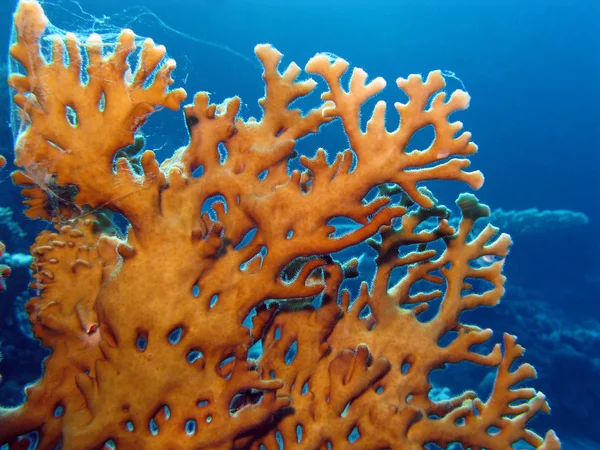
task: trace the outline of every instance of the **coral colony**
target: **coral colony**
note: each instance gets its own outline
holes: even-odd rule
[[[386,103],[377,103],[364,130],[360,124],[361,106],[386,86],[381,78],[368,82],[365,71],[353,69],[347,90],[340,83],[349,63],[317,54],[304,69],[327,83],[322,104],[304,115],[289,104],[316,89],[315,80],[296,81],[301,70],[295,63],[280,71],[281,54],[268,44],[255,47],[266,85],[261,120],[239,118],[240,99],[235,96],[216,106],[202,91],[184,109],[190,142],[160,164],[151,150],[137,156],[128,151],[145,120],[157,109],[177,110],[186,97],[184,89],[170,90],[175,61],[165,59],[166,49],[147,38],[130,69],[136,45],[133,31],[123,30],[115,46],[106,46],[95,33],[82,44],[73,33],[54,38],[50,54],[43,53],[41,38],[49,22],[35,0],[21,0],[14,17],[17,39],[9,53],[24,69],[8,79],[24,125],[16,142],[14,183],[22,187],[28,217],[53,221],[56,229],[40,233],[31,248],[34,296],[26,307],[36,337],[51,350],[41,379],[27,388],[23,406],[0,409],[0,442],[18,450],[34,444],[41,449],[279,449],[421,449],[432,443],[445,448],[456,442],[470,449],[509,449],[520,441],[542,450],[561,448],[552,430],[543,438],[526,427],[530,418],[550,409],[543,395],[522,384],[537,375],[532,365],[515,363],[525,350],[507,333],[500,344],[475,347],[491,340],[493,331],[461,322],[460,313],[482,306],[496,306],[504,292],[502,266],[512,240],[490,225],[474,232],[474,222],[490,213],[471,193],[457,199],[463,217],[455,228],[447,222],[449,213],[421,183],[431,180],[458,180],[478,189],[483,183],[482,173],[465,171],[477,148],[459,122],[449,122],[449,115],[468,106],[469,96],[460,90],[447,97],[440,71],[396,80],[409,101],[395,104],[402,121],[393,132],[385,124]],[[442,400],[432,399],[431,371],[465,360],[497,371],[494,387],[486,401],[470,391]],[[296,141],[332,121],[341,122],[351,148],[330,156],[320,148],[313,157],[299,156],[299,170],[291,170],[290,160],[298,161]],[[360,276],[359,260],[336,261],[334,254],[362,242],[371,246],[376,274],[353,295],[344,285]],[[406,151],[411,136],[429,124],[435,128],[435,139],[428,149]],[[129,223],[126,237],[118,237],[105,219],[110,211],[121,214]],[[351,219],[357,225],[342,235],[331,222],[337,218]],[[491,264],[472,264],[484,256]]]

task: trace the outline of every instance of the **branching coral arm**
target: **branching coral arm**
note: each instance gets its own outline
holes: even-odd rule
[[[25,170],[34,172],[41,166],[48,175],[56,175],[56,183],[61,186],[76,185],[77,193],[75,200],[79,206],[108,206],[124,213],[133,221],[141,221],[144,214],[139,208],[157,207],[158,190],[165,182],[152,153],[147,151],[140,161],[145,175],[138,176],[124,159],[113,161],[118,151],[134,143],[134,134],[152,112],[161,107],[177,109],[186,96],[184,89],[168,90],[173,81],[170,76],[176,64],[172,59],[158,67],[166,52],[164,47],[155,45],[151,40],[144,41],[132,82],[126,81],[125,74],[128,69],[127,58],[135,49],[135,36],[131,30],[123,30],[113,52],[105,55],[103,42],[98,35],[92,34],[85,45],[88,62],[84,65],[80,50],[82,46],[74,34],[67,34],[66,39],[55,38],[52,48],[52,58],[47,62],[41,53],[40,40],[48,21],[38,2],[23,0],[15,16],[17,41],[11,48],[10,55],[25,67],[25,75],[13,74],[8,82],[17,92],[13,100],[23,113],[30,126],[18,137],[16,148],[16,164]],[[142,199],[130,200],[129,195],[143,190]],[[143,87],[155,71],[155,76],[149,87]],[[82,71],[87,71],[88,81],[82,82]]]
[[[339,58],[332,61],[325,55],[317,55],[308,62],[306,72],[319,74],[326,80],[330,90],[323,95],[323,99],[333,101],[334,107],[326,109],[324,113],[328,117],[341,117],[352,147],[358,156],[356,176],[360,176],[366,186],[386,182],[398,183],[418,204],[427,207],[433,206],[432,200],[418,191],[417,182],[434,179],[453,179],[467,182],[472,188],[479,188],[483,182],[483,175],[478,171],[466,173],[463,169],[469,165],[469,161],[455,156],[467,156],[477,152],[477,146],[470,141],[470,132],[454,137],[463,128],[460,122],[449,123],[448,117],[452,112],[468,108],[469,94],[457,90],[446,103],[444,93],[436,93],[446,85],[440,71],[431,72],[425,82],[417,75],[412,75],[407,79],[398,78],[397,85],[409,96],[409,102],[405,104],[399,103],[395,105],[401,118],[399,127],[393,132],[387,132],[385,125],[385,102],[378,102],[364,133],[360,127],[360,108],[365,101],[383,90],[385,82],[379,77],[366,85],[367,73],[359,69],[353,70],[348,91],[344,91],[340,81],[348,66],[347,62]],[[409,140],[418,130],[430,124],[434,126],[436,135],[433,143],[427,150],[406,152]],[[426,166],[448,158],[447,162],[424,168]],[[428,102],[433,95],[431,106],[427,109]]]

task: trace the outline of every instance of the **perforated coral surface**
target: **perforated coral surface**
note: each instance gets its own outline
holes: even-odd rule
[[[15,146],[15,183],[23,186],[29,217],[55,221],[55,231],[42,232],[32,246],[35,297],[26,306],[37,337],[51,350],[42,379],[27,389],[27,402],[18,408],[0,410],[0,442],[22,449],[31,438],[24,435],[37,430],[39,449],[91,449],[100,448],[137,449],[323,448],[416,449],[433,442],[444,448],[456,441],[471,449],[508,449],[522,440],[540,449],[561,448],[552,431],[542,438],[526,427],[531,416],[550,410],[544,396],[521,383],[536,376],[532,366],[515,362],[523,353],[514,336],[504,335],[503,344],[490,345],[493,331],[461,322],[461,312],[498,303],[504,291],[503,263],[512,241],[490,225],[474,233],[474,222],[490,213],[472,194],[464,194],[456,201],[463,215],[456,229],[448,224],[449,213],[421,183],[433,180],[456,180],[478,189],[484,181],[480,171],[467,172],[468,157],[478,150],[460,122],[451,122],[448,116],[469,106],[469,95],[459,90],[447,97],[440,71],[396,80],[409,101],[395,104],[400,120],[393,132],[385,121],[385,102],[377,103],[364,130],[359,122],[363,104],[384,89],[385,82],[354,68],[346,90],[341,81],[349,66],[346,61],[317,54],[304,69],[326,81],[321,105],[305,114],[290,105],[317,88],[314,79],[297,80],[302,70],[293,63],[280,72],[281,54],[269,45],[256,46],[266,86],[261,119],[241,119],[237,96],[216,106],[203,91],[184,109],[190,142],[160,164],[150,149],[135,156],[123,150],[135,144],[135,133],[156,109],[178,109],[187,94],[181,89],[170,90],[175,61],[163,61],[166,49],[147,39],[137,54],[132,32],[124,29],[115,47],[105,46],[96,34],[83,43],[72,34],[55,38],[50,60],[43,58],[39,43],[48,22],[38,2],[22,0],[14,17],[18,38],[10,53],[26,70],[9,78],[25,124]],[[472,390],[442,402],[431,399],[430,372],[462,360],[496,369],[496,383],[489,398],[480,400]],[[350,148],[334,155],[320,149],[311,157],[296,154],[296,141],[335,120],[343,125]],[[373,280],[364,280],[357,298],[345,287],[348,280],[361,276],[361,259],[337,261],[332,254],[362,243],[370,246],[376,273]],[[436,138],[426,149],[407,151],[408,141],[417,131],[431,124]],[[125,238],[117,237],[105,221],[110,212],[120,213],[130,224]],[[341,217],[357,225],[342,234],[333,223]],[[132,77],[127,77],[131,55],[137,55]],[[202,214],[204,206],[217,195],[221,198]],[[486,256],[494,263],[472,265]],[[295,158],[302,169],[289,168]],[[249,352],[261,344],[259,354]]]

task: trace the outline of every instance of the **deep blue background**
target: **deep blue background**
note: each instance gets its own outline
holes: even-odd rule
[[[210,91],[214,102],[239,94],[245,102],[244,116],[260,114],[256,101],[263,93],[263,83],[252,50],[256,43],[271,42],[285,55],[284,64],[295,61],[302,67],[313,54],[324,51],[336,54],[365,69],[372,76],[384,76],[389,88],[379,97],[392,103],[403,99],[393,82],[397,77],[439,69],[454,71],[472,97],[470,109],[455,116],[472,134],[481,151],[472,159],[474,167],[483,171],[487,181],[477,195],[494,208],[515,209],[569,209],[586,213],[591,224],[574,232],[550,233],[517,243],[506,267],[510,282],[538,289],[557,316],[567,312],[575,317],[600,319],[600,283],[589,280],[600,279],[598,224],[600,220],[599,203],[600,119],[600,43],[598,29],[600,0],[559,1],[553,0],[457,1],[441,0],[397,1],[359,0],[257,1],[231,0],[206,1],[120,0],[83,0],[78,3],[58,0],[44,5],[53,23],[62,28],[86,32],[88,14],[105,20],[95,24],[101,32],[106,24],[131,27],[139,34],[166,45],[170,55],[177,60],[176,85],[183,85],[190,95],[199,90]],[[181,113],[164,112],[152,118],[149,126],[155,134],[148,142],[163,159],[186,140]],[[347,144],[338,129],[325,130],[325,140],[309,138],[301,143],[303,150],[310,153],[319,145],[335,153]],[[13,1],[0,4],[1,39],[8,43]],[[434,184],[436,196],[450,205],[463,185]],[[449,89],[461,88],[458,80],[449,79]],[[389,116],[395,128],[397,119],[391,111]],[[5,46],[0,46],[0,58],[5,58]]]

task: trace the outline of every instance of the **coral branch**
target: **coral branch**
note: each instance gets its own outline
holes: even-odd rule
[[[45,177],[54,175],[59,186],[77,185],[77,194],[75,200],[78,205],[108,205],[120,210],[128,210],[133,216],[133,206],[126,195],[142,190],[148,190],[143,203],[151,203],[161,185],[161,179],[156,162],[151,152],[142,157],[143,176],[138,176],[126,162],[117,163],[117,171],[113,173],[113,159],[119,150],[134,143],[134,133],[155,109],[161,107],[177,109],[186,96],[183,89],[168,91],[175,63],[172,59],[157,67],[167,51],[146,39],[140,52],[132,82],[126,80],[126,72],[130,70],[127,59],[136,49],[134,33],[129,30],[123,30],[112,53],[104,55],[104,45],[99,35],[92,34],[83,46],[73,34],[53,39],[51,60],[46,62],[41,52],[40,39],[47,25],[47,20],[38,2],[23,0],[14,18],[18,41],[11,47],[10,55],[24,66],[25,75],[11,75],[9,83],[17,92],[13,100],[21,109],[30,126],[19,136],[16,146],[16,163],[30,175],[42,173]],[[83,65],[81,47],[85,47],[88,63]],[[83,70],[87,72],[88,80],[84,83],[82,79]]]
[[[454,137],[462,128],[462,122],[448,123],[449,114],[468,107],[469,97],[465,92],[457,91],[444,104],[445,94],[437,92],[446,85],[440,71],[431,72],[424,84],[420,76],[412,75],[407,79],[398,79],[397,84],[410,98],[407,104],[395,103],[401,118],[399,127],[389,134],[385,126],[385,101],[378,102],[364,132],[360,128],[360,108],[365,101],[380,92],[385,86],[384,80],[378,78],[366,85],[367,74],[358,68],[353,70],[348,92],[342,89],[340,81],[349,64],[341,58],[331,62],[326,55],[318,55],[309,61],[306,67],[307,72],[320,74],[328,83],[330,91],[323,94],[323,99],[333,101],[335,106],[325,109],[324,114],[328,117],[341,117],[351,145],[358,157],[356,176],[360,175],[365,185],[370,185],[391,182],[398,184],[414,201],[427,208],[434,206],[432,200],[418,191],[417,186],[419,182],[434,179],[452,179],[464,181],[474,188],[480,188],[484,179],[480,172],[466,172],[462,170],[470,164],[468,160],[453,157],[475,154],[477,146],[470,141],[470,132]],[[419,129],[432,124],[437,135],[428,150],[405,152],[410,139]],[[430,164],[449,158],[447,162],[432,166]],[[433,95],[431,106],[426,110],[427,103]]]

